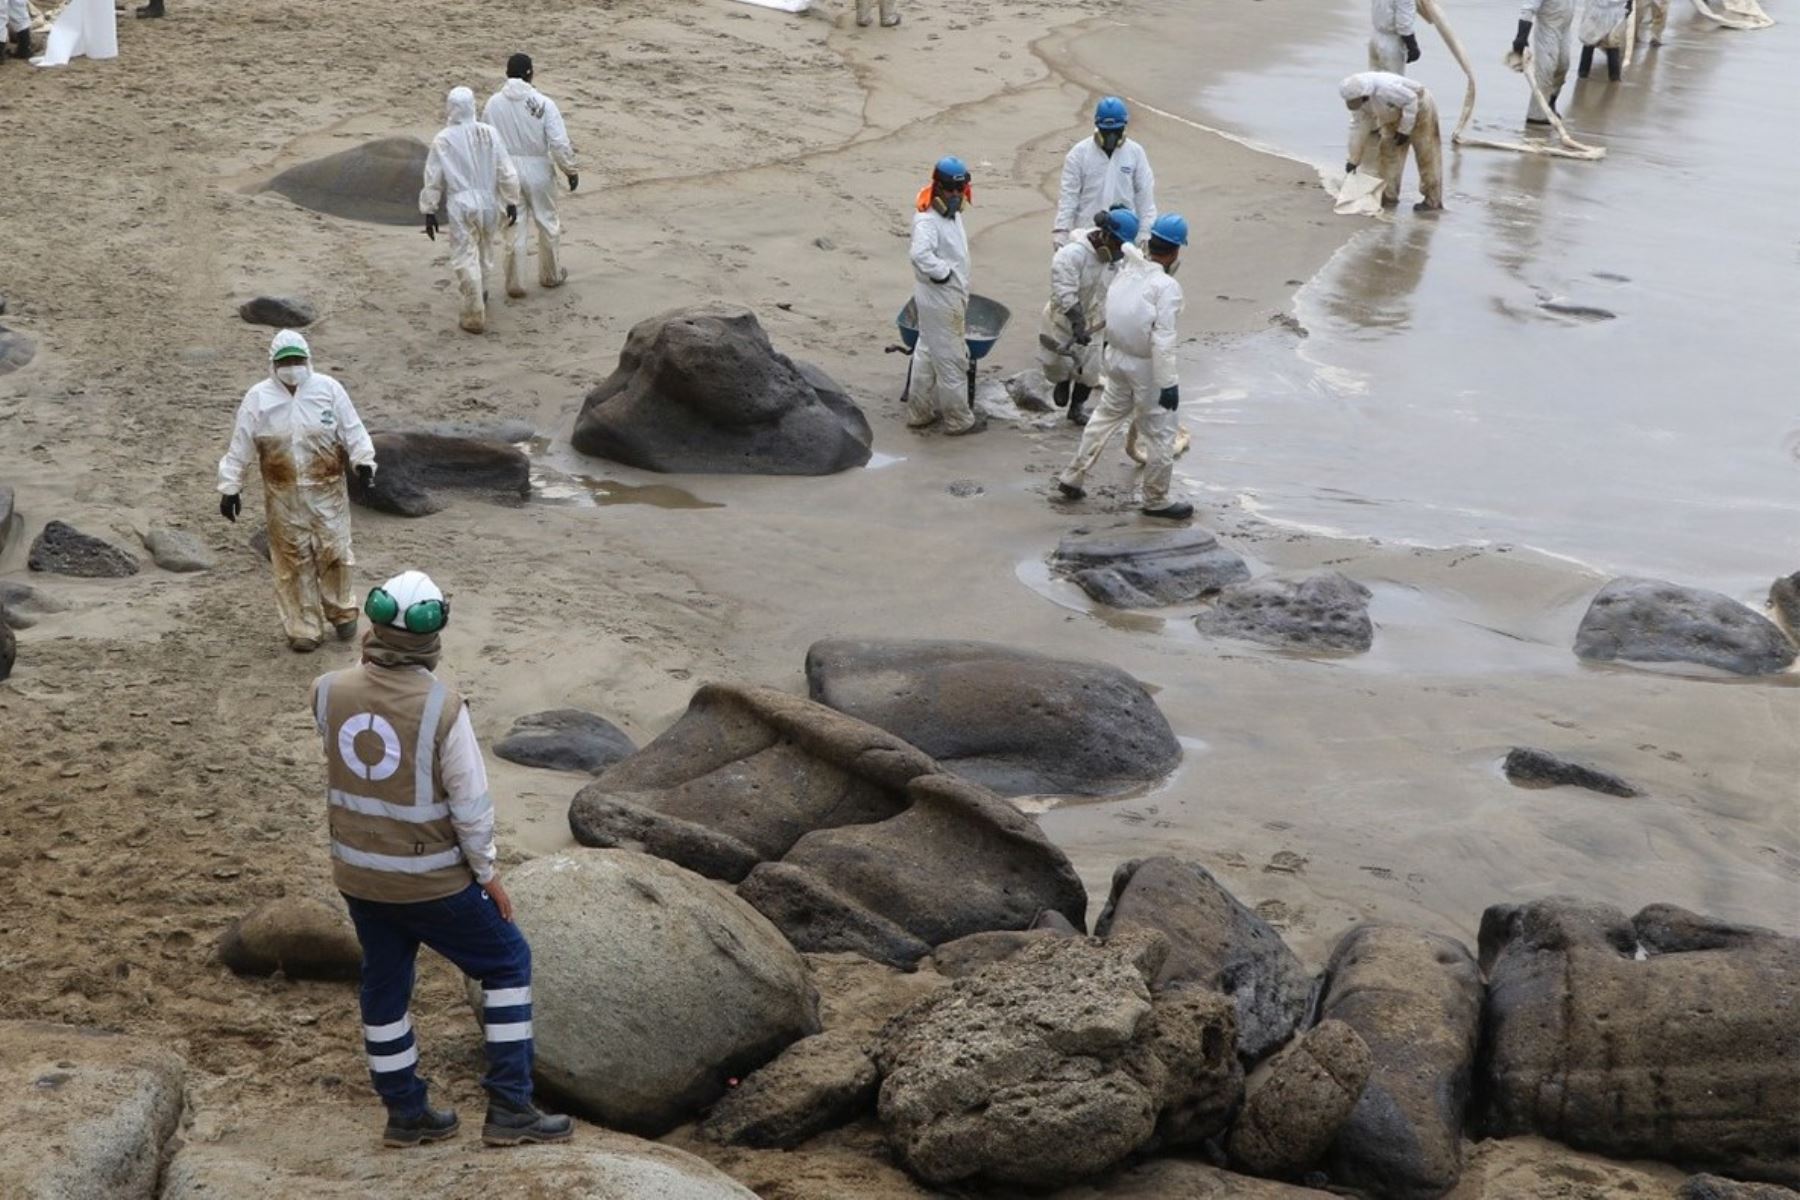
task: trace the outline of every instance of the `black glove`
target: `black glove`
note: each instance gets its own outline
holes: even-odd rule
[[[435,214],[426,214],[424,219],[425,223],[424,232],[430,240],[435,241],[439,226]]]
[[[577,190],[579,182],[579,174],[572,172],[567,174],[567,178],[569,189],[572,193]]]
[[[220,514],[234,524],[241,510],[241,497],[236,494],[223,494],[220,499],[219,508]]]
[[[1396,131],[1394,138],[1394,145],[1397,147],[1404,147],[1410,142],[1410,135],[1404,132]]]
[[[1158,403],[1162,409],[1172,412],[1177,410],[1179,402],[1179,390],[1178,385],[1171,385],[1160,390]]]
[[[359,464],[354,467],[354,471],[363,489],[372,491],[375,475],[375,467],[371,464]]]
[[[518,212],[517,205],[513,204],[508,204],[505,209],[508,227],[516,226],[518,218]]]
[[[1346,161],[1345,170],[1347,175],[1356,173],[1358,169],[1358,165],[1356,163]]]
[[[1415,35],[1409,34],[1403,36],[1402,40],[1406,50],[1405,61],[1411,63],[1418,61],[1422,54]]]
[[[935,285],[941,285],[948,284],[953,277],[953,272],[946,272],[943,276],[934,278],[929,281]]]
[[[1521,18],[1518,22],[1517,31],[1512,46],[1513,52],[1521,54],[1525,52],[1533,26],[1532,21]]]
[[[1091,344],[1091,336],[1087,326],[1085,315],[1079,306],[1073,306],[1064,313],[1071,327],[1073,344],[1085,346]]]

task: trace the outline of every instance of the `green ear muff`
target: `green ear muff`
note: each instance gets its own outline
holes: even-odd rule
[[[396,600],[383,588],[378,586],[371,590],[365,602],[364,611],[371,621],[379,625],[392,626],[398,616],[404,628],[410,632],[423,635],[439,632],[447,625],[450,611],[449,601],[433,599],[415,602],[401,614]]]
[[[374,624],[391,625],[398,612],[398,604],[384,588],[377,586],[370,591],[365,601],[364,612]]]

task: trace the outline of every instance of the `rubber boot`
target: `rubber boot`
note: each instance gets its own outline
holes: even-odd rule
[[[1609,48],[1605,50],[1607,65],[1608,81],[1617,82],[1622,79],[1622,48]]]
[[[164,0],[148,0],[148,2],[134,10],[137,18],[160,18],[165,16],[164,5]]]
[[[383,1145],[390,1148],[405,1148],[443,1140],[453,1136],[459,1130],[459,1119],[453,1109],[435,1110],[427,1106],[421,1113],[404,1117],[390,1113],[383,1135]]]
[[[335,636],[339,642],[348,642],[355,638],[359,627],[359,620],[354,617],[345,622],[334,626]]]
[[[1590,45],[1584,45],[1580,55],[1578,71],[1578,78],[1585,79],[1589,77],[1591,70],[1595,47]]]
[[[1084,405],[1090,394],[1092,389],[1087,385],[1076,383],[1072,386],[1068,409],[1068,420],[1073,423],[1082,426],[1086,425],[1089,415],[1086,411]]]
[[[1052,396],[1053,404],[1058,408],[1064,408],[1068,405],[1070,397],[1070,382],[1066,380],[1054,384]]]
[[[1182,501],[1176,501],[1159,508],[1144,508],[1140,510],[1145,516],[1173,520],[1187,520],[1193,516],[1193,507],[1190,503]]]
[[[497,1099],[490,1099],[482,1134],[483,1142],[490,1146],[514,1146],[527,1143],[546,1143],[566,1141],[572,1136],[572,1121],[568,1116],[546,1114],[529,1105],[519,1109]]]
[[[30,29],[17,30],[11,35],[13,56],[22,60],[29,59],[33,52],[30,37]]]

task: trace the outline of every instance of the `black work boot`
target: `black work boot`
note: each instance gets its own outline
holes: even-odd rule
[[[501,1147],[532,1143],[548,1143],[565,1141],[572,1137],[573,1127],[571,1118],[565,1115],[546,1114],[529,1105],[519,1108],[496,1098],[490,1098],[482,1135],[485,1145]]]
[[[427,1107],[418,1114],[405,1116],[390,1113],[383,1135],[383,1145],[390,1148],[405,1148],[446,1139],[454,1135],[459,1129],[458,1115],[451,1109],[437,1110]]]
[[[29,59],[33,53],[29,29],[16,31],[11,35],[13,56],[22,60]]]
[[[1070,398],[1070,382],[1065,380],[1054,384],[1052,397],[1055,407],[1060,408],[1066,407]]]
[[[1578,78],[1585,79],[1589,77],[1591,70],[1595,47],[1591,46],[1584,46],[1579,57]]]
[[[149,0],[149,2],[137,8],[134,14],[139,18],[160,18],[165,16],[164,5],[164,0]]]
[[[1083,426],[1087,423],[1089,415],[1084,406],[1092,390],[1089,386],[1075,382],[1072,388],[1068,408],[1068,418],[1070,422]]]
[[[1140,511],[1146,516],[1171,520],[1186,520],[1192,517],[1194,511],[1192,504],[1182,501],[1175,501],[1158,508],[1143,507]]]
[[[1623,63],[1622,48],[1607,48],[1605,51],[1608,77],[1610,81],[1617,82],[1621,80]]]

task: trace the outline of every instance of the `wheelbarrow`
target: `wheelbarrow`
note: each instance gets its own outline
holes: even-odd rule
[[[978,294],[970,294],[965,319],[965,339],[970,358],[967,381],[969,405],[974,408],[977,363],[990,352],[1010,319],[1010,309],[1002,303]],[[903,401],[909,391],[912,372],[912,357],[918,341],[916,300],[909,300],[897,316],[896,322],[903,344],[886,346],[887,353],[900,352],[909,355],[908,370],[902,396]]]

